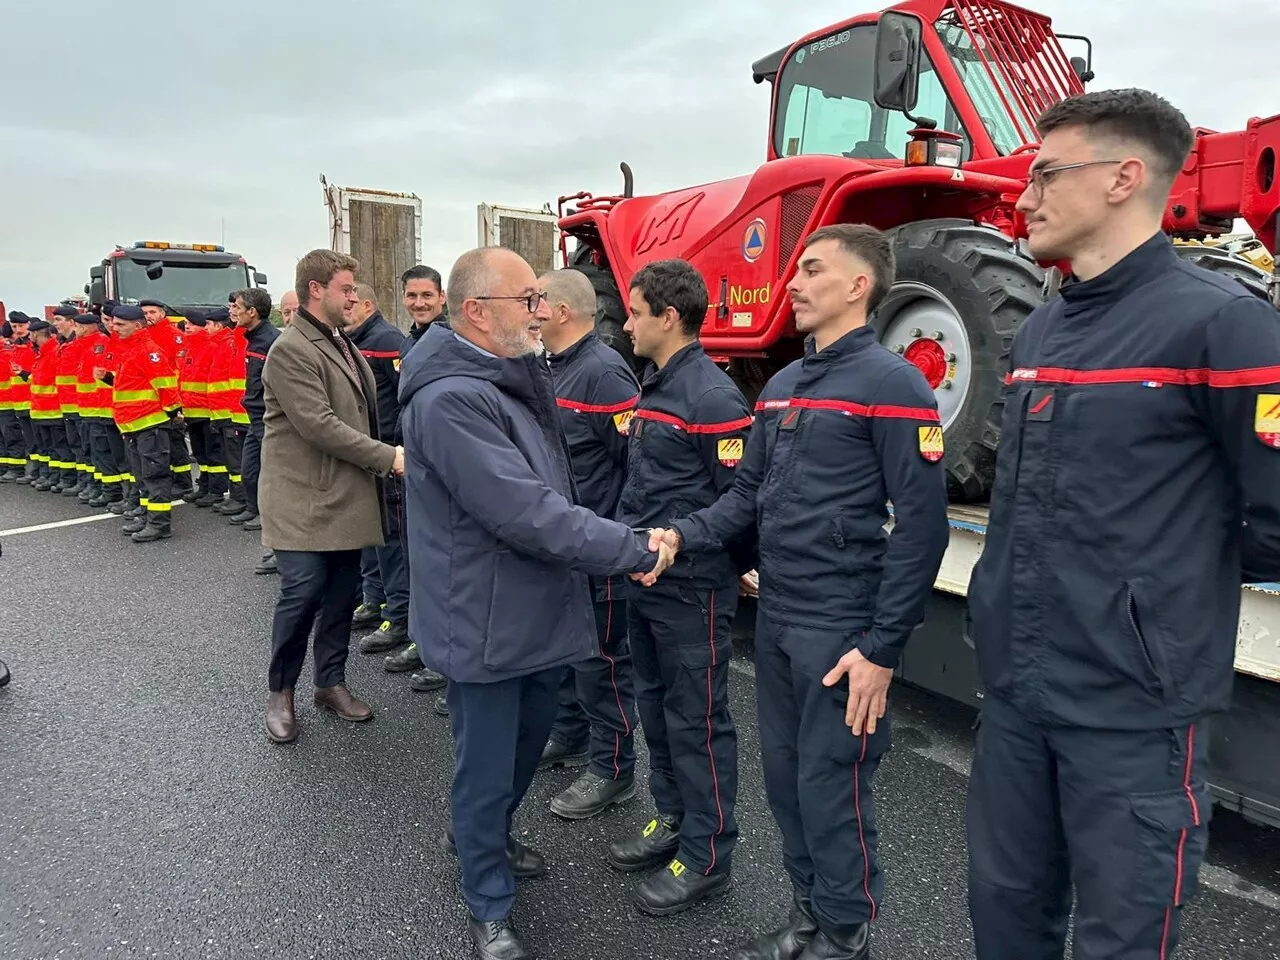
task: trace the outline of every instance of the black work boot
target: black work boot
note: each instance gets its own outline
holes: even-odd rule
[[[370,628],[382,621],[382,605],[364,600],[352,613],[352,631]]]
[[[243,501],[235,499],[228,499],[223,502],[213,505],[212,510],[217,513],[230,517],[240,513],[245,510],[245,505]]]
[[[258,517],[258,513],[246,506],[243,510],[234,515],[229,518],[229,523],[233,525],[240,525],[245,523]]]
[[[255,575],[266,575],[278,573],[274,551],[272,550],[266,553],[254,569]]]
[[[422,665],[416,644],[411,642],[408,646],[384,658],[384,668],[387,672],[396,673],[408,672],[420,669]]]
[[[223,501],[223,496],[217,493],[209,492],[201,496],[194,501],[194,505],[199,508],[210,508],[215,506]]]
[[[148,518],[142,530],[134,533],[131,538],[134,543],[146,543],[171,537],[171,523],[168,515],[154,515]]]
[[[145,516],[138,517],[130,517],[121,529],[122,534],[131,536],[140,532],[148,525]]]
[[[481,921],[469,915],[467,927],[479,960],[528,960],[534,955],[526,949],[510,918],[493,921]]]
[[[607,779],[587,770],[566,789],[551,801],[550,808],[553,813],[565,819],[574,820],[587,819],[602,812],[612,805],[623,803],[633,798],[635,794],[634,776],[616,780]]]
[[[793,903],[787,923],[779,929],[755,939],[739,948],[733,960],[797,960],[805,948],[818,932],[817,923],[812,914],[810,901],[796,892],[793,896]]]
[[[546,871],[545,859],[538,851],[508,835],[506,847],[507,861],[513,875],[518,879],[529,879],[543,875]],[[440,843],[441,849],[452,856],[457,856],[457,850],[454,839],[452,826],[448,825]]]
[[[435,701],[433,705],[433,711],[436,715],[447,718],[450,716],[449,710],[446,697],[440,696]]]
[[[369,654],[389,651],[408,643],[407,624],[399,624],[384,620],[378,629],[365,636],[361,641],[359,649],[361,653]]]
[[[678,851],[680,822],[676,817],[660,816],[650,821],[641,832],[628,838],[611,843],[608,850],[608,860],[615,869],[624,872],[632,872],[652,868],[667,862]]]
[[[581,747],[569,747],[553,739],[549,739],[542,753],[537,767],[538,771],[554,768],[583,766],[588,760],[588,749],[585,745]]]
[[[441,689],[447,686],[447,679],[442,675],[424,666],[420,666],[418,670],[411,675],[409,683],[412,690],[416,692],[429,692]]]
[[[865,922],[854,927],[838,931],[834,930],[820,931],[800,955],[798,960],[870,960],[870,925]]]
[[[706,875],[700,870],[688,869],[679,859],[673,859],[665,868],[647,878],[636,890],[635,905],[644,913],[655,916],[667,916],[685,911],[700,902],[727,893],[732,881],[730,872],[726,870]]]

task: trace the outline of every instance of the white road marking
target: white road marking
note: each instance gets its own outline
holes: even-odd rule
[[[74,526],[92,522],[114,519],[121,520],[125,519],[111,512],[89,516],[81,517],[0,531],[0,537],[6,537]],[[181,500],[171,501],[171,506],[180,506],[185,502]]]

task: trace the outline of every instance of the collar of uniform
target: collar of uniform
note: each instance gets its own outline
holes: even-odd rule
[[[704,352],[700,342],[696,339],[674,353],[663,368],[654,370],[646,379],[645,386],[655,386],[671,376],[683,366],[691,362],[693,358],[703,354]]]
[[[805,361],[833,359],[862,349],[876,341],[875,330],[868,324],[864,324],[843,335],[821,351],[817,351],[813,335],[806,337],[804,344]]]
[[[586,335],[560,353],[547,355],[552,369],[566,366],[587,349],[589,343],[598,339],[591,330]]]
[[[1170,240],[1163,232],[1158,232],[1099,276],[1086,281],[1079,280],[1071,276],[1061,285],[1060,292],[1071,311],[1117,301],[1137,287],[1149,281],[1162,269],[1172,265],[1178,258]]]

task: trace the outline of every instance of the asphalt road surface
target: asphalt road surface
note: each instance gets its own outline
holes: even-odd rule
[[[8,485],[0,488],[0,656],[13,668],[13,683],[0,692],[0,958],[362,958],[469,958],[455,861],[436,847],[448,810],[452,747],[448,724],[430,710],[434,694],[413,694],[404,674],[385,674],[381,658],[352,654],[348,680],[377,712],[371,724],[350,725],[312,709],[308,667],[298,692],[301,737],[293,746],[273,746],[262,731],[270,617],[278,581],[251,573],[259,553],[256,537],[188,505],[173,510],[173,540],[138,546],[121,535],[117,518],[22,532],[21,528],[96,515],[66,499]],[[613,872],[603,859],[607,841],[648,821],[651,808],[644,789],[627,806],[575,825],[550,815],[547,802],[576,775],[564,770],[539,774],[517,820],[522,836],[546,854],[551,873],[520,885],[516,919],[542,959],[730,958],[735,944],[784,917],[791,896],[761,783],[751,661],[739,656],[730,684],[740,740],[739,840],[733,893],[676,918],[646,919],[628,903],[638,879]],[[971,746],[970,713],[916,691],[896,687],[891,698],[896,745],[880,769],[877,786],[887,896],[874,936],[876,960],[960,960],[974,956],[966,909],[963,805]],[[1280,957],[1280,835],[1220,811],[1215,817],[1201,894],[1185,912],[1182,959],[1251,960]]]

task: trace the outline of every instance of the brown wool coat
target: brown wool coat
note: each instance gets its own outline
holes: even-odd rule
[[[393,465],[396,448],[372,438],[370,419],[376,428],[376,384],[366,360],[352,348],[364,390],[331,338],[299,314],[272,346],[263,369],[265,411],[259,494],[263,546],[278,550],[315,551],[349,550],[384,545],[386,528],[382,481]]]

